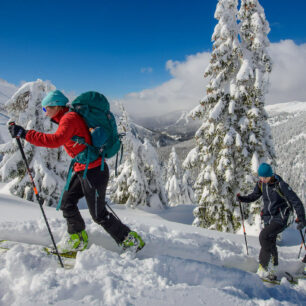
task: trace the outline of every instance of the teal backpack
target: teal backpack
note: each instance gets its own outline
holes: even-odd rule
[[[118,153],[121,147],[121,159],[123,154],[121,138],[124,134],[118,134],[117,127],[114,115],[110,111],[110,106],[106,97],[102,94],[93,91],[89,91],[82,94],[72,101],[70,111],[73,111],[79,114],[85,121],[91,134],[92,145],[87,144],[84,138],[77,136],[73,136],[72,139],[75,143],[86,145],[86,149],[81,152],[74,158],[72,160],[69,167],[67,181],[58,205],[57,210],[60,208],[62,198],[64,191],[68,190],[73,170],[74,163],[77,162],[83,164],[87,164],[83,175],[85,179],[87,172],[89,163],[93,162],[100,157],[102,157],[101,168],[102,172],[104,169],[104,159],[114,157],[117,153],[116,164],[117,169]]]

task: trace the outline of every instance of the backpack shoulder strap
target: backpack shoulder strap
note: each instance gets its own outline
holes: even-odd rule
[[[276,175],[274,176],[276,180],[275,186],[275,190],[281,197],[287,201],[287,199],[283,192],[282,191],[280,186],[280,182],[277,176]]]
[[[262,193],[263,191],[263,184],[259,179],[258,184],[258,185],[260,189]]]
[[[276,192],[283,198],[287,200],[286,197],[281,190],[279,183],[277,183],[275,187]]]
[[[276,176],[277,181],[275,187],[275,191],[285,200],[287,204],[287,205],[291,208],[289,209],[293,211],[293,207],[291,203],[288,200],[284,193],[282,192],[279,180],[278,180]]]

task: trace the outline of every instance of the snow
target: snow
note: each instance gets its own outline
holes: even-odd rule
[[[306,111],[306,102],[292,101],[291,102],[268,105],[265,107],[266,111],[272,114],[276,113],[280,113],[284,112],[289,113],[301,112]]]
[[[74,268],[67,270],[60,268],[56,256],[47,256],[41,249],[41,245],[51,245],[50,238],[38,205],[8,194],[8,186],[1,183],[0,198],[0,239],[7,239],[25,242],[16,245],[8,251],[0,253],[0,305],[144,305],[300,305],[306,302],[306,280],[299,281],[299,285],[293,287],[283,277],[281,286],[272,287],[261,282],[253,272],[257,270],[257,259],[259,251],[258,237],[248,235],[249,257],[245,253],[244,236],[207,230],[191,226],[193,205],[181,205],[163,210],[133,209],[120,205],[111,205],[122,221],[140,233],[146,242],[146,246],[134,259],[120,256],[118,247],[104,230],[92,221],[87,210],[82,210],[90,240],[89,249],[78,254]],[[290,229],[285,232],[283,242],[279,248],[280,268],[295,272],[303,267],[296,257],[299,249],[299,236],[295,229]],[[45,207],[47,217],[56,241],[65,234],[66,226],[62,215],[53,208]]]

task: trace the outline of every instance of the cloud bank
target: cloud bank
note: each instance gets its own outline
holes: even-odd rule
[[[177,110],[189,110],[199,104],[199,102],[204,96],[208,79],[204,79],[204,72],[209,63],[210,55],[209,51],[187,56],[185,60],[181,62],[170,60],[166,62],[166,68],[169,72],[171,76],[170,80],[152,89],[145,89],[139,92],[128,93],[121,101],[125,106],[130,115],[137,117],[159,116]],[[270,90],[266,97],[266,104],[272,104],[297,100],[302,101],[306,101],[306,87],[305,82],[306,60],[306,44],[298,45],[291,40],[284,40],[277,43],[272,43],[269,50],[273,61],[273,69],[270,78]]]

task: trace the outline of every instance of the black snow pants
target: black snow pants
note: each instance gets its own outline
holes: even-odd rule
[[[63,215],[67,222],[68,232],[70,234],[80,232],[85,229],[85,223],[81,215],[77,205],[78,202],[84,195],[91,215],[94,221],[102,226],[112,237],[119,245],[123,241],[130,231],[130,229],[106,209],[106,205],[105,198],[107,185],[109,178],[109,170],[106,162],[104,165],[104,171],[101,171],[100,166],[88,170],[87,173],[86,178],[83,178],[83,171],[75,173],[71,179],[68,191],[65,191],[62,199],[61,210],[63,211]]]
[[[278,254],[276,244],[277,235],[283,231],[286,227],[286,226],[276,222],[271,222],[270,224],[266,225],[265,225],[264,229],[260,232],[259,239],[261,247],[260,253],[259,256],[259,263],[265,268],[267,268],[269,264],[272,255],[274,258],[274,265],[278,265]]]

